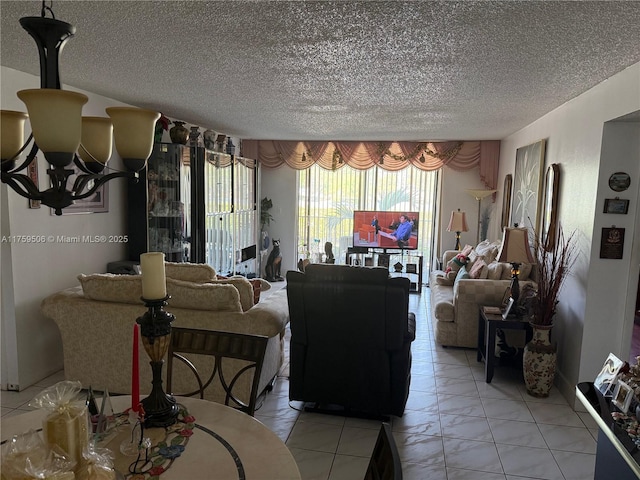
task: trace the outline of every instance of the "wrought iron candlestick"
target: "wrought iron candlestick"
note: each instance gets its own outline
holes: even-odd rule
[[[145,414],[144,427],[164,427],[175,424],[179,409],[173,396],[166,394],[163,389],[162,370],[165,354],[167,353],[171,336],[171,322],[175,319],[174,315],[163,310],[169,296],[161,299],[148,299],[142,298],[148,308],[147,312],[136,320],[140,327],[142,342],[146,352],[151,359],[152,377],[152,392],[141,401]]]

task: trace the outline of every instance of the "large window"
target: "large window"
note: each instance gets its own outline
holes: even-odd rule
[[[378,168],[359,170],[346,166],[334,171],[315,166],[298,172],[298,258],[308,258],[313,262],[321,262],[326,241],[332,242],[337,263],[344,263],[347,248],[352,245],[353,219],[353,210],[385,210],[403,212],[420,211],[418,251],[424,256],[424,267],[427,272],[433,248],[434,233],[436,188],[438,183],[438,171],[423,171],[410,166],[400,171],[388,171]]]

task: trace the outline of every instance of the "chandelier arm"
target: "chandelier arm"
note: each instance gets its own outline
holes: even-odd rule
[[[91,171],[86,167],[84,162],[79,158],[77,154],[74,157],[73,161],[76,167],[85,173],[91,175],[97,173]]]
[[[39,149],[34,141],[31,149],[29,153],[22,164],[18,167],[10,168],[8,172],[16,172],[20,171],[29,165],[33,160]],[[5,162],[11,162],[15,161],[18,157],[28,146],[34,135],[30,134],[28,139],[18,152],[10,159]]]
[[[4,172],[1,175],[2,182],[10,186],[18,194],[28,199],[37,200],[42,200],[42,194],[35,185],[33,181],[25,174],[15,174]]]
[[[137,172],[118,172],[105,175],[98,175],[94,174],[88,175],[79,175],[76,179],[73,189],[72,200],[78,200],[83,199],[88,197],[95,193],[102,185],[114,178],[125,178],[138,179],[138,175]],[[92,179],[94,183],[92,187],[84,193],[75,193],[78,192],[82,192],[82,190]]]

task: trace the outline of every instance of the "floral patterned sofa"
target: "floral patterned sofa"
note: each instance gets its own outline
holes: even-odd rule
[[[500,242],[482,241],[475,248],[467,245],[463,251],[448,250],[443,253],[442,262],[443,270],[433,270],[430,275],[431,315],[436,343],[445,346],[477,348],[477,341],[479,306],[500,306],[511,281],[511,264],[496,262]],[[519,276],[521,289],[527,282],[535,286],[535,279],[530,276],[536,271],[530,265],[522,265]],[[466,251],[467,262],[463,269],[456,262],[456,257]]]
[[[78,276],[81,285],[58,292],[44,299],[41,305],[42,313],[57,324],[62,339],[65,379],[80,381],[84,388],[91,386],[96,390],[108,389],[110,393],[131,394],[132,341],[134,322],[147,310],[140,299],[142,295],[141,276],[133,275],[91,274]],[[269,386],[279,371],[284,359],[284,333],[289,317],[285,290],[274,292],[254,305],[253,289],[251,283],[243,277],[218,280],[213,269],[207,265],[166,263],[168,303],[166,310],[175,316],[174,326],[218,330],[267,336],[269,339],[259,386],[260,391]],[[194,390],[198,387],[193,375],[179,362],[174,365],[174,390],[176,394]],[[151,390],[151,371],[148,357],[140,343],[139,349],[140,381],[141,393],[146,394]],[[205,393],[205,398],[216,401],[221,401],[222,390],[213,385]],[[240,398],[247,399],[251,384],[247,377],[245,384],[238,384]],[[229,368],[234,371],[242,367],[241,362],[235,359]],[[204,360],[191,358],[198,367]],[[263,287],[270,287],[263,280]]]

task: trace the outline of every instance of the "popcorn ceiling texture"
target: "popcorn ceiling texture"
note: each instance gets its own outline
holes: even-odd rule
[[[503,138],[625,68],[640,61],[640,2],[526,1],[362,2],[170,1],[60,1],[53,4],[56,17],[77,26],[77,35],[66,44],[61,57],[61,82],[131,104],[156,109],[173,118],[242,138],[305,140],[474,140]],[[2,65],[37,75],[39,66],[35,43],[17,22],[21,16],[39,16],[40,1],[2,2],[0,55]]]

